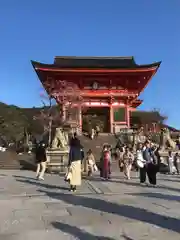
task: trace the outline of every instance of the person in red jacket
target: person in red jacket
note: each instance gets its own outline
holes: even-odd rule
[[[109,179],[110,179],[110,170],[111,158],[111,154],[110,147],[108,146],[104,146],[102,157],[102,170],[101,168],[102,174],[101,172],[101,177],[106,180]]]

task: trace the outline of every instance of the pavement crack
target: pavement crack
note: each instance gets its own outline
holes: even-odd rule
[[[94,193],[99,194],[103,194],[104,192],[99,188],[94,185],[91,181],[87,180],[86,181],[86,182],[88,186]]]
[[[153,203],[153,205],[161,207],[167,210],[171,209],[163,205],[155,203]]]
[[[71,216],[73,215],[69,208],[66,208],[66,210],[70,217]]]

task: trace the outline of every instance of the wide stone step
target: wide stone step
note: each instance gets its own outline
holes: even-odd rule
[[[92,140],[85,136],[80,136],[79,138],[84,148],[85,154],[90,148],[98,161],[99,157],[100,159],[102,149],[104,144],[106,143],[112,145],[112,147],[115,147],[116,143],[116,139],[114,135],[110,134],[101,134],[103,135],[99,135],[98,138],[96,138]]]
[[[0,169],[7,170],[21,170],[22,169],[21,165],[20,167],[16,166],[0,166]]]
[[[7,152],[1,152],[0,155],[0,169],[12,170],[15,169],[13,170],[18,170],[24,168],[23,164],[19,161],[18,156],[16,153],[9,151],[5,151]]]

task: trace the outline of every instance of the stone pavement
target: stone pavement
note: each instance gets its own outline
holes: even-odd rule
[[[34,179],[34,173],[29,171],[8,171],[0,170],[0,240],[25,240],[33,239],[43,240],[50,239],[54,240],[75,239],[90,239],[119,240],[123,239],[128,240],[175,239],[180,240],[180,176],[173,176],[159,175],[159,184],[157,188],[143,187],[139,186],[136,172],[131,181],[124,180],[122,174],[116,173],[112,180],[108,182],[100,181],[97,176],[93,179],[89,180],[83,180],[82,186],[78,189],[77,193],[68,193],[67,184],[63,181],[63,177],[56,175],[46,175],[45,181],[41,182]]]

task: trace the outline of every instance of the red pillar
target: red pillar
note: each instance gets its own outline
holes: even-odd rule
[[[126,117],[127,127],[130,128],[130,111],[128,106],[126,106]]]
[[[152,123],[153,127],[153,131],[154,133],[157,132],[157,128],[156,123]]]
[[[79,106],[79,132],[81,135],[82,131],[82,108],[83,107]]]
[[[66,120],[66,109],[65,104],[62,104],[62,121],[65,122]]]
[[[113,122],[114,124],[113,115],[113,110],[114,112],[112,105],[110,105],[110,133],[113,133]]]

